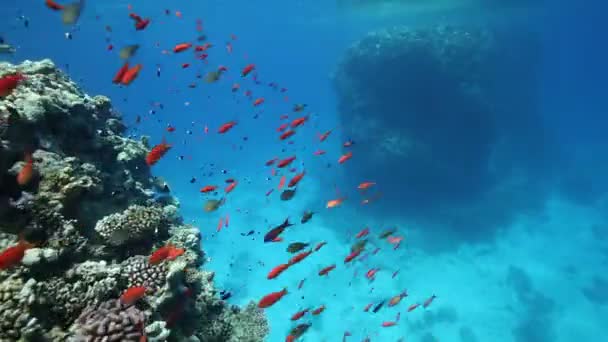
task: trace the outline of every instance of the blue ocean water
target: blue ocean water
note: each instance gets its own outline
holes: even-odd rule
[[[153,169],[153,174],[165,178],[180,201],[186,221],[198,226],[204,237],[203,247],[210,261],[204,266],[216,272],[216,286],[234,293],[231,302],[240,306],[286,287],[289,294],[266,312],[272,329],[267,341],[282,341],[295,325],[290,318],[297,310],[325,306],[324,313],[304,318],[313,325],[300,340],[306,341],[341,341],[347,330],[352,335],[347,341],[603,341],[608,314],[607,129],[607,50],[604,37],[608,28],[603,16],[608,6],[599,2],[556,1],[410,1],[405,6],[388,7],[377,1],[87,1],[77,26],[63,26],[57,13],[46,8],[43,1],[4,0],[0,5],[0,36],[18,49],[15,54],[0,57],[15,62],[50,58],[89,93],[108,95],[136,138],[149,135],[151,146],[165,139],[174,146]],[[392,167],[400,161],[392,157],[391,164],[383,164],[369,152],[378,147],[372,138],[343,147],[350,138],[349,113],[337,113],[343,108],[331,77],[350,45],[370,32],[401,24],[418,30],[438,25],[497,28],[503,32],[528,32],[536,38],[538,53],[533,62],[526,59],[530,51],[518,50],[521,36],[503,42],[524,68],[503,69],[495,83],[517,89],[531,87],[536,117],[529,119],[528,113],[502,113],[496,121],[515,143],[503,148],[502,159],[494,162],[513,178],[454,215],[439,187],[408,184],[408,178]],[[291,256],[285,250],[292,241],[328,244],[274,280],[266,279],[268,271]],[[131,62],[144,65],[139,77],[129,87],[110,83],[122,63],[116,52],[127,44],[140,44]],[[194,58],[193,52],[169,53],[177,43],[194,42],[202,33],[212,45],[205,61]],[[293,201],[280,201],[279,178],[306,171]],[[344,264],[344,257],[349,255],[356,233],[370,227],[369,244],[360,260]],[[291,140],[279,141],[277,129],[283,123],[308,114],[311,116]],[[261,235],[287,218],[297,224],[285,232],[283,242],[263,243]],[[274,176],[264,162],[296,155],[293,172],[282,170]],[[464,144],[476,129],[468,123],[453,126],[454,145]],[[410,295],[391,308],[386,303],[377,313],[365,312],[364,306],[375,305],[407,290]],[[216,84],[195,77],[224,66],[228,69]],[[129,9],[152,21],[145,30],[135,31]],[[226,204],[211,214],[203,211],[203,202],[226,196]],[[393,236],[405,239],[393,250],[394,244],[378,237],[383,230],[395,227]],[[390,90],[405,87],[398,78],[373,79]],[[356,185],[371,180],[379,190],[362,196]],[[199,190],[204,185],[219,185],[218,195],[202,195]],[[216,133],[223,122],[236,121],[237,125],[225,135]],[[457,177],[465,168],[457,163],[441,177]],[[433,304],[408,311],[410,306],[436,295]],[[327,210],[326,201],[345,197],[343,205]],[[316,213],[309,223],[301,224],[300,217],[306,209]],[[225,179],[239,182],[230,194],[224,195]],[[520,102],[518,95],[499,97],[491,105],[500,107],[498,100]],[[239,73],[250,62],[257,68],[248,78]],[[368,112],[364,124],[384,116],[385,112]],[[338,266],[325,278],[317,274],[324,267],[334,264]],[[449,194],[454,202],[471,200],[465,193]],[[353,158],[343,164],[336,163],[340,156],[352,150]],[[228,216],[231,224],[217,232],[218,221]],[[332,129],[332,134],[322,144],[316,135]],[[481,191],[485,182],[460,184]],[[293,113],[294,104],[307,104],[304,113]],[[379,269],[374,281],[366,278],[368,270]],[[203,32],[196,32],[196,19],[202,20]],[[254,99],[265,98],[263,105],[253,106]],[[516,103],[502,103],[504,108],[517,108]],[[327,152],[320,157],[312,153],[320,148]],[[382,327],[384,321],[396,321],[397,325]],[[404,157],[404,169],[415,168]],[[366,179],[356,169],[367,167]],[[234,83],[241,84],[237,92],[230,91]],[[400,108],[385,108],[386,112],[399,112]],[[377,92],[371,85],[364,94]]]

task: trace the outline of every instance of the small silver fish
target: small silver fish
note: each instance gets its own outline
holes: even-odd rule
[[[0,54],[12,54],[16,52],[16,49],[10,45],[8,44],[0,44]]]

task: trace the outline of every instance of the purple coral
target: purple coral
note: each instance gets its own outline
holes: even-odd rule
[[[145,313],[133,306],[127,307],[123,307],[119,300],[112,299],[97,306],[90,307],[84,310],[76,322],[76,327],[77,331],[76,335],[71,341],[75,342],[128,341],[138,342],[144,334]]]

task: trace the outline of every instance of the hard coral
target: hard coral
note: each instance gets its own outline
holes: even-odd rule
[[[71,339],[70,342],[111,341],[139,342],[141,337],[144,336],[144,324],[146,319],[145,314],[134,306],[130,306],[126,308],[117,300],[109,300],[97,306],[93,306],[85,309],[77,320],[76,331],[76,336]]]
[[[149,238],[158,234],[166,230],[166,221],[164,216],[162,210],[155,207],[148,207],[137,205],[132,205],[123,212],[110,215],[105,217],[97,223],[95,229],[108,245],[118,246],[130,242]]]

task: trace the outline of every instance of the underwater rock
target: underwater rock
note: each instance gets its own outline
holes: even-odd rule
[[[18,65],[0,63],[0,77],[18,71],[27,77],[11,94],[0,99],[0,251],[18,244],[20,237],[29,242],[21,262],[0,271],[0,341],[33,340],[55,341],[138,340],[148,333],[150,341],[228,341],[234,336],[249,336],[244,341],[262,341],[269,328],[262,312],[257,312],[253,322],[240,315],[244,311],[219,299],[213,284],[213,273],[202,269],[205,261],[199,229],[182,224],[178,200],[165,190],[162,201],[155,198],[157,192],[144,157],[149,149],[145,142],[132,140],[122,136],[126,128],[119,115],[114,111],[108,98],[102,96],[90,97],[48,60],[38,62],[27,61]],[[129,286],[148,287],[147,295],[134,306],[124,308],[118,299]],[[169,244],[185,251],[179,256],[150,265],[149,256],[158,249]],[[28,184],[19,185],[15,176],[23,169],[25,153],[32,153],[34,176]],[[237,328],[234,317],[239,317],[245,324]]]
[[[506,33],[487,28],[437,26],[426,28],[393,27],[369,33],[349,47],[332,76],[338,99],[338,115],[345,137],[357,143],[348,149],[363,158],[350,160],[349,176],[358,179],[373,179],[387,185],[382,194],[384,208],[417,219],[446,224],[469,230],[487,230],[507,219],[513,210],[503,204],[528,202],[540,182],[523,178],[530,185],[523,201],[513,200],[509,191],[504,191],[506,181],[514,176],[513,170],[517,168],[527,177],[538,170],[553,154],[547,153],[543,126],[537,107],[534,69],[539,48],[532,34],[517,32]]]

